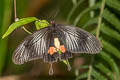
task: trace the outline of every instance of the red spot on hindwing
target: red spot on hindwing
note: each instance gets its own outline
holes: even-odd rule
[[[51,56],[52,55],[59,50],[63,53],[67,52],[66,51],[65,47],[63,46],[65,45],[60,45],[60,47],[58,48],[53,47],[49,47],[48,52]]]
[[[55,47],[49,47],[48,53],[51,55],[53,55],[56,51]]]
[[[63,53],[65,53],[66,50],[64,45],[61,45],[60,47],[60,51]]]

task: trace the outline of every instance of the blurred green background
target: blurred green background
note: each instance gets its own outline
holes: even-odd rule
[[[9,26],[10,24],[14,22],[14,13],[13,0],[0,0],[0,80],[53,80],[120,80],[120,50],[120,0],[17,0],[17,17],[22,18],[27,17],[34,16],[42,20],[43,19],[50,21],[51,20],[55,20],[56,23],[73,25],[84,29],[96,35],[100,34],[99,39],[101,40],[103,47],[103,49],[100,54],[94,55],[95,56],[88,54],[78,54],[73,58],[69,60],[72,67],[72,71],[67,71],[67,68],[65,64],[61,62],[54,63],[53,67],[54,69],[54,75],[52,76],[48,75],[49,69],[49,64],[45,62],[44,64],[42,60],[37,60],[29,62],[23,65],[17,65],[13,64],[12,60],[12,56],[13,52],[17,46],[28,34],[23,29],[19,28],[14,31],[10,36],[2,40],[2,36],[5,32]],[[24,26],[31,32],[36,31],[34,23],[30,24]],[[54,18],[55,15],[57,11],[59,11],[56,17]]]

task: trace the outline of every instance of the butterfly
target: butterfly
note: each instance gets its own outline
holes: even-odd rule
[[[16,49],[14,52],[13,57],[13,62],[16,64],[23,64],[29,61],[31,61],[37,59],[43,59],[44,62],[49,62],[51,65],[51,75],[52,73],[52,63],[59,61],[67,61],[68,64],[68,58],[72,58],[74,53],[88,53],[93,54],[100,53],[100,52],[102,49],[101,42],[92,34],[84,30],[74,26],[70,25],[57,24],[56,25],[54,21],[51,21],[50,25],[47,27],[41,29],[37,31],[33,32],[33,34],[27,36],[20,44]],[[69,63],[68,66],[70,67]]]

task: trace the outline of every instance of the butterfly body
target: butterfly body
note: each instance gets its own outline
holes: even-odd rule
[[[56,62],[59,58],[60,61],[66,59],[68,59],[72,57],[72,53],[71,53],[67,51],[66,50],[64,43],[64,42],[61,38],[62,35],[64,35],[59,29],[56,24],[52,21],[50,26],[48,27],[50,31],[49,35],[49,39],[50,43],[48,47],[49,47],[47,55],[43,57],[45,63],[46,62]],[[59,50],[61,53],[62,54],[59,54]],[[67,58],[67,53],[69,55]]]

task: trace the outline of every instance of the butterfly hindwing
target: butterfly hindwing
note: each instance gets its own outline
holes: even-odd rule
[[[29,61],[40,58],[43,58],[43,54],[44,56],[46,52],[47,54],[46,50],[47,51],[49,47],[49,41],[50,37],[49,39],[50,31],[49,32],[48,28],[45,28],[43,29],[42,29],[33,33],[34,34],[30,35],[23,40],[23,41],[17,48],[14,52],[13,57],[13,62],[16,64],[22,64]]]
[[[56,24],[56,25],[60,31],[61,31],[63,36],[61,36],[62,43],[63,41],[65,46],[66,46],[66,50],[67,50],[73,53],[93,53],[91,54],[99,53],[101,50],[101,44],[99,40],[93,35],[90,33],[88,33],[88,32],[76,27],[72,26],[65,26],[61,24]]]

